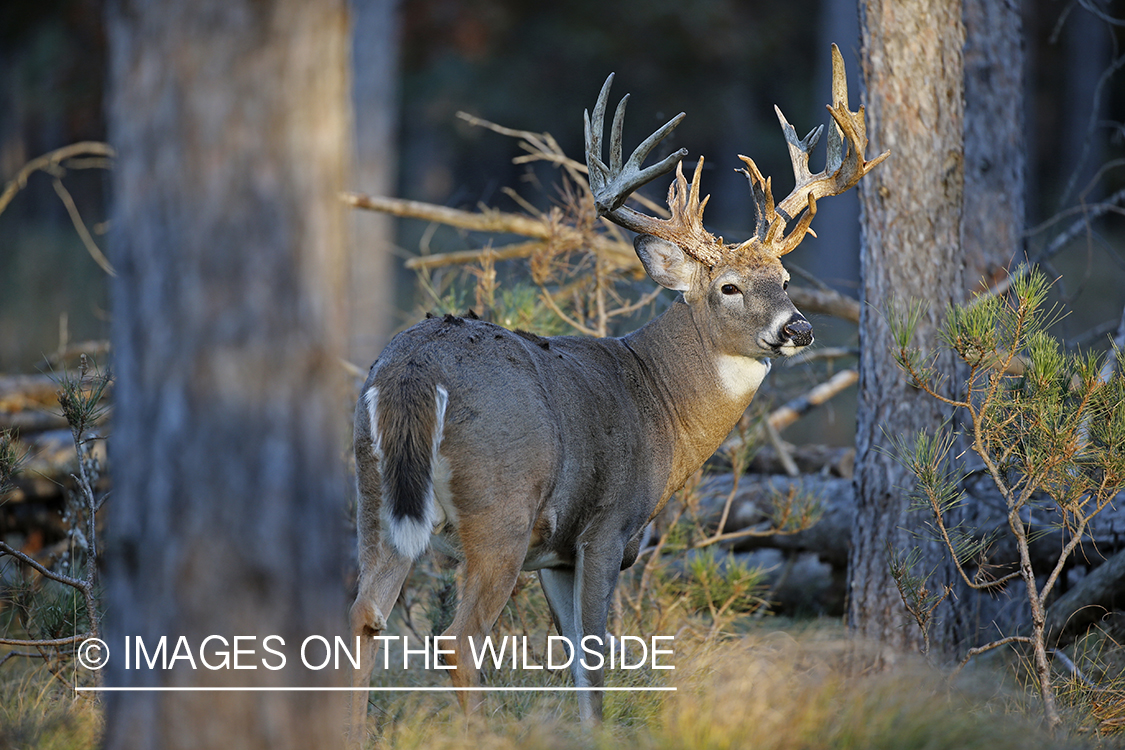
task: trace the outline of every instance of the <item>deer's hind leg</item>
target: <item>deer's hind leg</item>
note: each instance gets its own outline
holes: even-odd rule
[[[481,504],[474,513],[464,513],[458,521],[458,532],[464,557],[460,579],[459,598],[454,620],[443,635],[453,637],[452,643],[442,643],[454,652],[445,656],[446,665],[456,667],[449,672],[455,688],[479,686],[479,672],[472,658],[473,648],[479,656],[483,650],[485,637],[489,635],[504,607],[510,598],[526,556],[531,534],[530,508],[535,506],[535,500],[524,501],[513,499],[509,502],[495,501]],[[458,692],[463,709],[470,713],[478,708],[484,700],[479,692]],[[497,498],[496,490],[483,490],[485,497]]]
[[[380,526],[381,483],[376,462],[369,457],[370,441],[363,444],[357,439],[362,450],[357,450],[358,499],[357,518],[359,577],[356,598],[350,609],[351,640],[359,639],[360,668],[353,671],[349,731],[350,748],[361,747],[366,737],[366,720],[371,676],[375,666],[379,642],[373,636],[381,636],[413,561],[399,554],[390,543],[382,538]]]

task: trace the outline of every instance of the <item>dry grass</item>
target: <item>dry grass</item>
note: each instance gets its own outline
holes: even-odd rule
[[[781,630],[720,642],[679,644],[676,655],[677,670],[669,681],[679,691],[659,694],[617,693],[606,696],[606,723],[595,731],[577,725],[574,696],[538,695],[514,697],[491,695],[482,716],[466,722],[450,696],[428,694],[380,695],[376,721],[383,746],[399,748],[635,748],[639,750],[674,748],[752,748],[769,750],[958,748],[993,750],[1082,746],[1077,742],[1045,733],[1034,720],[1004,710],[1004,697],[963,685],[951,690],[940,675],[919,663],[900,664],[891,674],[869,671],[872,653],[834,637],[820,638],[813,634],[796,639]]]
[[[756,609],[724,617],[718,628],[706,601],[692,602],[668,574],[656,577],[639,622],[625,606],[612,627],[617,634],[675,635],[673,670],[609,671],[609,686],[675,686],[676,692],[618,692],[605,695],[605,723],[594,729],[578,724],[576,695],[556,692],[489,693],[481,713],[467,720],[451,692],[391,692],[371,694],[369,745],[407,750],[418,748],[587,748],[591,750],[662,750],[674,748],[754,748],[759,750],[878,749],[1024,750],[1028,748],[1125,748],[1124,651],[1109,635],[1091,636],[1071,650],[1075,662],[1096,688],[1076,677],[1061,684],[1060,695],[1069,736],[1043,731],[1026,664],[1010,653],[977,663],[952,687],[945,675],[917,659],[900,659],[888,672],[875,670],[876,651],[847,640],[838,620],[780,622]],[[67,691],[36,661],[21,659],[0,666],[0,748],[92,748],[98,745],[102,724],[100,707]],[[390,633],[424,637],[440,631],[448,614],[447,582],[431,563],[419,565],[391,622]],[[529,574],[525,575],[493,634],[527,636],[531,662],[544,664],[548,616],[540,588]],[[374,684],[390,687],[449,686],[446,672],[417,666],[403,671],[401,648],[390,650],[390,669],[376,668]],[[492,686],[570,686],[567,671],[527,670],[507,667],[487,669],[483,683]]]
[[[372,699],[372,746],[396,748],[503,748],[619,750],[662,750],[674,748],[754,748],[758,750],[887,749],[1025,750],[1029,748],[1125,747],[1120,727],[1124,711],[1121,690],[1094,690],[1075,679],[1060,691],[1071,736],[1047,734],[1041,727],[1033,705],[1019,684],[1003,685],[993,665],[983,666],[951,688],[944,676],[917,660],[902,660],[889,673],[873,670],[874,652],[844,639],[837,623],[771,629],[768,619],[738,637],[702,638],[686,634],[676,640],[673,672],[611,672],[609,685],[672,685],[675,693],[607,693],[606,722],[596,730],[579,725],[573,693],[490,693],[482,712],[468,721],[450,693],[376,693]],[[71,696],[34,661],[8,662],[0,673],[0,748],[92,748],[98,745],[103,720],[98,704]],[[501,669],[485,676],[489,685],[570,685],[566,673]],[[392,657],[392,670],[377,670],[377,685],[448,685],[444,672],[415,669],[403,672]],[[1119,668],[1120,651],[1103,642],[1086,666],[1098,659],[1109,669]],[[1092,675],[1111,686],[1122,681],[1119,673]]]
[[[48,750],[84,750],[99,746],[103,723],[101,708],[94,700],[76,695],[62,686],[39,661],[16,656],[0,667],[0,748]]]

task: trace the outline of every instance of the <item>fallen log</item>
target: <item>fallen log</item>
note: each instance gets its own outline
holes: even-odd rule
[[[58,375],[0,375],[0,430],[16,429],[21,436],[44,431],[66,428],[68,424],[62,415],[58,395],[63,386]],[[112,397],[112,383],[105,388],[102,397],[107,404]]]
[[[734,540],[728,545],[738,551],[767,548],[817,553],[823,561],[842,568],[846,566],[855,506],[853,486],[850,479],[821,476],[759,476],[748,474],[740,479],[723,533],[752,529],[768,530],[770,519],[776,516],[779,501],[794,492],[810,495],[819,501],[822,512],[820,520],[810,528],[790,535],[775,534]],[[988,563],[1002,567],[1018,560],[1014,542],[1008,529],[1004,501],[989,479],[973,477],[965,485],[967,507],[971,514],[970,523],[983,533],[995,535],[996,540],[990,551]],[[1073,564],[1090,565],[1125,546],[1125,493],[1121,493],[1113,505],[1106,508],[1090,522],[1088,535],[1072,556]],[[1067,538],[1065,531],[1052,523],[1050,512],[1041,512],[1030,527],[1032,561],[1037,570],[1049,570],[1057,562],[1058,554]],[[717,474],[706,478],[699,489],[702,495],[696,518],[710,529],[717,524],[733,484],[731,474]]]
[[[1125,609],[1125,548],[1097,565],[1048,608],[1046,619],[1046,630],[1055,639],[1056,647],[1065,647],[1078,638],[1092,626],[1105,618],[1107,614]]]

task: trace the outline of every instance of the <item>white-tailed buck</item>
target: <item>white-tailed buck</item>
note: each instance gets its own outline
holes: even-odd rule
[[[585,635],[605,636],[607,612],[619,573],[635,561],[644,527],[722,442],[747,407],[776,356],[789,356],[813,342],[812,328],[785,294],[789,276],[779,260],[803,240],[819,199],[846,191],[884,157],[866,162],[863,112],[849,112],[842,57],[833,45],[833,97],[826,169],[812,175],[807,164],[822,127],[801,140],[778,110],[796,178],[796,188],[778,204],[753,161],[742,155],[758,214],[755,235],[741,244],[725,244],[703,228],[699,186],[702,158],[689,185],[679,166],[684,150],[642,170],[641,163],[684,115],[672,119],[622,161],[623,98],[612,121],[608,163],[601,160],[603,124],[612,76],[607,79],[584,129],[590,186],[600,215],[638,234],[634,247],[651,279],[682,294],[661,316],[624,338],[537,337],[471,318],[435,317],[396,335],[373,366],[356,407],[354,439],[358,478],[359,585],[350,624],[364,644],[354,686],[367,687],[376,658],[377,642],[413,561],[431,544],[462,562],[457,610],[449,630],[453,684],[462,688],[479,683],[470,659],[469,638],[480,644],[493,627],[522,570],[537,570],[558,632],[577,645]],[[671,219],[652,218],[623,205],[633,191],[676,168],[668,196]],[[574,659],[570,668],[577,686],[601,687],[604,675]],[[352,741],[362,739],[368,694],[353,693]],[[585,719],[601,717],[601,692],[579,692],[580,716]],[[467,709],[479,703],[479,693],[461,693]]]

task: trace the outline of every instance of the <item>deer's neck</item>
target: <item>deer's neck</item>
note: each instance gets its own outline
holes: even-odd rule
[[[662,315],[623,339],[636,355],[646,374],[646,380],[666,419],[664,439],[671,443],[673,464],[660,506],[713,454],[741,417],[770,367],[769,361],[723,354],[705,322],[697,319],[689,305],[679,300]]]

